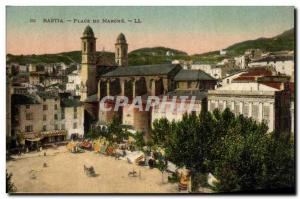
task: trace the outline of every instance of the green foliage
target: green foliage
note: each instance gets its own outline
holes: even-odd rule
[[[142,132],[135,132],[137,133],[133,136],[135,140],[135,143],[134,143],[137,148],[137,149],[141,150],[146,144],[145,140],[144,139],[144,133]]]
[[[15,192],[17,191],[16,186],[13,184],[12,179],[12,173],[8,173],[6,169],[6,193],[10,193]]]
[[[163,118],[159,120],[156,119],[153,123],[153,126],[155,130],[151,133],[151,137],[154,143],[157,143],[155,144],[160,145],[167,144],[167,140],[169,131],[171,123],[165,118]]]
[[[125,130],[122,128],[120,120],[116,117],[114,117],[111,123],[109,123],[107,127],[101,127],[99,126],[95,128],[91,128],[87,134],[86,137],[91,139],[104,138],[111,142],[115,142],[119,143],[123,141],[124,139],[128,139],[129,135],[129,133]]]
[[[170,176],[168,176],[168,182],[172,183],[176,183],[179,182],[180,178],[179,177],[176,173],[172,173],[172,175]]]
[[[118,117],[113,117],[112,122],[108,125],[107,129],[108,139],[114,142],[122,142],[123,140],[128,138],[128,132],[124,131],[121,125],[121,122]]]
[[[260,38],[255,40],[251,40],[242,42],[232,45],[227,48],[229,54],[233,56],[242,54],[248,49],[260,49],[267,52],[272,52],[286,50],[294,50],[295,45],[294,40],[294,28],[272,38]]]
[[[166,170],[167,169],[167,165],[165,161],[159,160],[157,164],[156,165],[156,169],[157,167],[160,171],[162,175],[162,183],[163,181],[163,174]]]
[[[193,190],[197,190],[197,186],[204,186],[205,179],[201,174],[210,172],[214,174],[219,180],[216,190],[220,192],[226,192],[289,187],[294,187],[295,183],[294,152],[294,147],[293,142],[289,141],[287,134],[281,133],[279,137],[272,133],[268,133],[268,127],[263,123],[258,123],[251,119],[240,115],[236,117],[228,108],[221,112],[215,109],[213,113],[207,112],[202,112],[199,116],[191,115],[184,115],[181,121],[175,122],[168,122],[164,119],[154,122],[153,135],[152,139],[155,145],[159,145],[166,149],[166,158],[180,167],[184,166],[192,171]]]

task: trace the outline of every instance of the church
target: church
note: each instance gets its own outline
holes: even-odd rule
[[[113,117],[118,117],[123,124],[133,127],[137,131],[149,132],[151,128],[152,115],[152,111],[142,111],[136,108],[130,109],[130,104],[135,96],[140,96],[145,104],[148,96],[167,96],[175,93],[179,94],[183,92],[186,95],[192,94],[202,96],[201,100],[205,101],[207,89],[213,89],[216,84],[216,80],[207,74],[201,71],[184,70],[179,64],[162,64],[154,65],[128,66],[128,44],[125,36],[122,32],[117,37],[115,45],[115,59],[114,63],[108,64],[103,62],[104,57],[98,57],[96,51],[96,38],[91,27],[87,26],[84,30],[81,40],[82,59],[80,77],[81,75],[81,84],[80,88],[81,98],[85,105],[85,112],[84,116],[85,132],[89,129],[91,124],[95,123],[106,124],[110,122]],[[124,106],[118,111],[104,111],[99,108],[101,99],[107,96],[126,96],[129,100],[128,106]],[[106,100],[102,106],[109,107],[115,107],[115,101],[111,100]]]

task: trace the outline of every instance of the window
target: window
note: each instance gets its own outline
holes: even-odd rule
[[[270,120],[270,107],[268,106],[263,106],[263,120],[267,123],[265,124],[269,124]]]
[[[74,112],[77,113],[77,107],[74,107]]]
[[[230,101],[226,101],[226,108],[229,108],[231,111],[231,102]]]
[[[33,126],[31,125],[27,125],[29,126],[25,126],[25,131],[28,132],[32,132],[33,130]]]
[[[84,52],[86,52],[86,42],[82,43],[84,44]]]
[[[77,123],[73,123],[73,129],[76,129],[77,127]]]
[[[46,131],[47,130],[47,126],[45,125],[43,125],[43,131]]]
[[[213,111],[216,107],[215,103],[213,102],[211,102],[210,105],[210,110]]]
[[[30,107],[30,105],[26,105],[26,109],[29,109]]]
[[[43,121],[46,121],[47,120],[47,116],[45,115],[43,115]]]
[[[48,110],[48,106],[47,105],[43,105],[43,110]]]
[[[57,104],[55,104],[54,107],[55,110],[59,109],[57,108]]]
[[[26,120],[33,120],[33,113],[26,113]]]
[[[65,124],[61,124],[61,129],[64,130],[65,130]]]
[[[58,130],[58,125],[56,123],[54,128],[56,129],[54,130]]]
[[[257,121],[258,121],[258,117],[259,113],[257,112],[259,112],[258,108],[259,110],[258,105],[253,105],[252,108],[252,117]]]
[[[192,82],[187,82],[187,87],[188,89],[191,88]]]
[[[61,111],[61,119],[65,119],[65,112],[63,108]]]
[[[220,101],[218,109],[221,111],[223,111],[224,107],[224,104],[221,102]]]
[[[90,42],[90,52],[92,52],[94,47],[92,42]]]
[[[239,102],[236,102],[234,105],[234,112],[236,116],[240,114],[240,106]]]
[[[245,117],[249,117],[249,104],[247,103],[246,102],[243,106],[243,114]]]
[[[77,119],[77,112],[74,112],[74,119]]]
[[[54,119],[57,120],[58,120],[58,118],[57,114],[54,114]]]

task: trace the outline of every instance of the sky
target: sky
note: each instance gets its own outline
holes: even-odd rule
[[[69,51],[80,50],[81,46],[81,37],[84,29],[88,24],[92,27],[97,38],[97,50],[114,51],[114,47],[115,41],[119,33],[124,33],[128,42],[130,51],[140,48],[161,46],[178,49],[186,52],[190,54],[200,53],[223,49],[235,43],[247,40],[263,37],[272,37],[294,27],[294,7],[124,7],[72,7],[68,6],[62,7],[18,6],[8,6],[6,9],[6,35],[7,53],[16,54],[35,54],[56,53]],[[91,19],[89,20],[98,19],[102,22],[102,19],[124,19],[127,23],[80,23],[74,22],[74,19],[78,20]],[[43,19],[62,19],[65,23],[44,23]],[[127,22],[134,19],[139,19],[141,23]],[[34,23],[30,22],[30,19],[36,19]]]

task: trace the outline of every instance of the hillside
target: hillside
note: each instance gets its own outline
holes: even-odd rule
[[[170,63],[174,59],[182,59],[188,56],[185,52],[174,49],[167,48],[161,47],[157,47],[153,48],[143,48],[135,50],[129,53],[128,57],[129,65],[144,65],[151,64]],[[63,62],[67,64],[74,63],[81,63],[81,51],[72,51],[70,52],[66,52],[54,54],[30,55],[15,55],[7,54],[7,63],[10,63],[14,62],[22,64],[33,63],[48,63]],[[97,56],[105,57],[110,60],[114,60],[114,52],[97,52]],[[173,55],[167,56],[167,52]]]
[[[67,64],[74,63],[80,63],[81,61],[81,52],[79,51],[72,51],[70,52],[66,52],[54,54],[50,54],[32,55],[14,55],[8,54],[7,57],[7,63],[10,63],[14,62],[22,64],[35,63],[52,63],[63,62]],[[108,52],[97,52],[98,56],[105,56],[109,58],[113,58],[114,57],[114,53]]]
[[[200,54],[189,55],[185,52],[179,50],[163,47],[144,48],[138,49],[131,51],[128,55],[128,61],[130,66],[140,65],[157,64],[169,63],[173,60],[177,59],[186,60],[193,60],[194,62],[209,63],[215,63],[220,61],[227,57],[231,57],[239,55],[244,54],[245,50],[253,48],[255,49],[258,48],[264,51],[270,51],[272,52],[286,50],[294,50],[295,41],[294,40],[294,28],[283,32],[283,33],[271,38],[259,38],[254,40],[250,40],[234,44],[226,48],[229,53],[225,56],[221,56],[218,51],[207,52]],[[7,55],[7,63],[16,62],[21,64],[32,63],[37,63],[41,62],[48,63],[63,62],[68,64],[73,62],[80,63],[81,61],[81,51],[73,51],[69,52],[66,52],[54,54],[32,55]],[[98,56],[106,57],[106,59],[113,61],[114,59],[114,52],[97,52]]]
[[[189,57],[187,53],[185,52],[174,49],[162,47],[155,47],[151,48],[145,48],[137,49],[133,51],[130,52],[128,56],[129,65],[142,65],[155,64],[170,63],[172,60],[177,59],[185,59]]]
[[[230,55],[238,55],[242,54],[246,51],[245,50],[253,48],[256,49],[260,49],[264,51],[268,51],[273,52],[277,51],[290,50],[294,50],[294,28],[291,29],[286,31],[274,37],[270,38],[259,38],[254,40],[250,40],[234,44],[230,46],[226,49]]]

